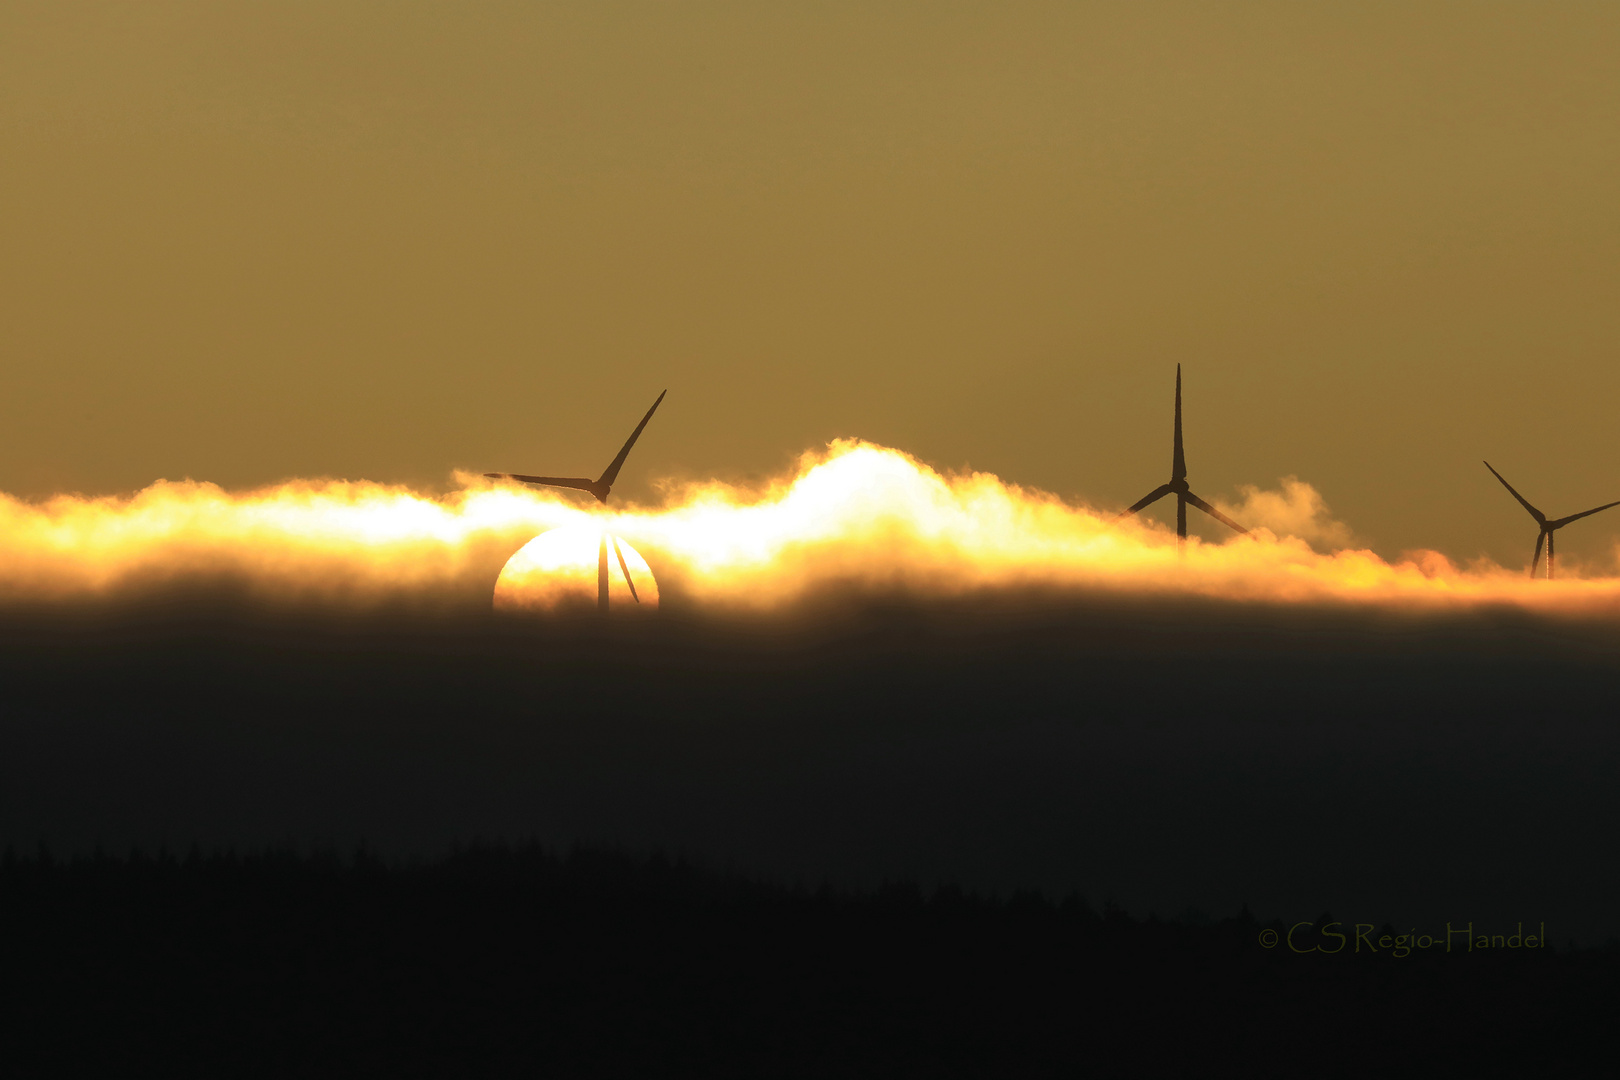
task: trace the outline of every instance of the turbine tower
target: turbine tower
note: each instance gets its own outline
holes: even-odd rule
[[[1181,394],[1181,369],[1178,363],[1176,381],[1172,473],[1170,481],[1152,491],[1119,515],[1116,520],[1136,513],[1167,495],[1175,494],[1177,498],[1177,532],[1180,544],[1184,547],[1187,534],[1186,508],[1189,503],[1215,519],[1242,534],[1247,534],[1248,530],[1220,512],[1214,507],[1192,493],[1186,479],[1187,473],[1183,448]]]
[[[1554,532],[1572,522],[1618,505],[1620,500],[1579,513],[1549,521],[1544,514],[1532,505],[1521,495],[1486,461],[1486,466],[1536,521],[1540,529],[1536,543],[1530,573],[1531,578],[1535,578],[1544,542],[1546,547],[1547,559],[1546,578],[1550,580],[1554,577]]]
[[[539,476],[493,472],[484,474],[486,478],[515,480],[531,486],[563,487],[588,491],[605,506],[612,487],[630,451],[666,394],[666,389],[659,396],[636,427],[611,463],[598,479]],[[617,538],[603,529],[599,544],[598,575],[598,609],[605,614],[609,607],[609,572],[608,549],[610,542],[633,599],[636,603],[640,601]]]

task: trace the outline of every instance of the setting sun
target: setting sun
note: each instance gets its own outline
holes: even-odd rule
[[[644,558],[627,542],[584,524],[563,527],[541,534],[518,551],[504,566],[494,587],[494,610],[511,612],[540,611],[597,605],[599,596],[599,576],[605,575],[612,610],[656,610],[658,603],[658,586]]]

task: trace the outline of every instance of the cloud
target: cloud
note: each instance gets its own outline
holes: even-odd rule
[[[377,599],[490,598],[503,563],[536,534],[571,525],[624,538],[685,604],[771,608],[846,588],[950,597],[996,589],[1193,595],[1259,603],[1334,603],[1438,607],[1511,604],[1542,610],[1620,614],[1620,577],[1581,578],[1578,567],[1556,582],[1535,581],[1484,562],[1463,570],[1426,551],[1394,562],[1348,544],[1351,535],[1310,485],[1288,476],[1276,492],[1245,487],[1241,504],[1221,507],[1255,531],[1180,545],[1173,530],[1139,517],[1125,519],[984,473],[944,474],[898,450],[850,439],[804,455],[796,469],[763,485],[744,487],[713,481],[666,488],[660,506],[594,506],[565,493],[528,490],[463,475],[459,491],[436,496],[402,487],[329,480],[297,480],[255,491],[231,492],[205,483],[161,483],[130,496],[105,499],[59,496],[36,503],[0,496],[0,599],[41,600],[228,577],[266,596]]]
[[[1264,490],[1255,485],[1240,485],[1243,502],[1234,504],[1218,499],[1213,500],[1218,509],[1250,529],[1265,528],[1278,537],[1294,537],[1330,551],[1350,547],[1354,541],[1353,533],[1347,525],[1333,518],[1323,497],[1313,486],[1291,475],[1280,479],[1280,490]]]

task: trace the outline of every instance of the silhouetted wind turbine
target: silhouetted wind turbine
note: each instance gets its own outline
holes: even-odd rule
[[[630,451],[666,394],[667,390],[659,395],[611,463],[598,479],[538,476],[493,472],[484,474],[487,478],[515,480],[533,486],[563,487],[588,491],[606,506],[611,489]],[[610,541],[633,599],[639,604],[639,598],[617,538],[603,530],[599,545],[598,576],[598,605],[600,611],[607,612],[609,605],[609,566],[607,552]]]
[[[1547,580],[1554,577],[1554,532],[1572,522],[1618,505],[1620,501],[1610,503],[1580,513],[1549,521],[1544,514],[1532,505],[1521,495],[1486,461],[1486,466],[1492,473],[1537,522],[1540,529],[1536,543],[1529,575],[1534,579],[1541,555],[1542,547],[1545,541],[1547,556]]]
[[[1178,363],[1176,382],[1172,472],[1170,481],[1149,493],[1118,516],[1122,518],[1136,513],[1167,495],[1175,494],[1177,498],[1177,531],[1180,542],[1183,546],[1187,535],[1186,508],[1188,503],[1242,534],[1248,534],[1246,529],[1191,492],[1186,479],[1186,469],[1183,446],[1181,410],[1181,369]]]

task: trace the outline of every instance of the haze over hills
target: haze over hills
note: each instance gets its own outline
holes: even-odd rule
[[[1251,911],[1308,918],[1327,910],[1408,924],[1475,918],[1545,920],[1562,939],[1601,940],[1615,933],[1613,841],[1620,832],[1620,739],[1607,706],[1620,682],[1616,630],[1605,620],[1548,619],[1508,609],[1459,617],[1173,600],[1002,593],[949,601],[860,595],[793,614],[715,615],[669,605],[653,620],[505,619],[483,612],[271,608],[217,591],[154,594],[137,603],[11,611],[0,624],[8,705],[0,725],[0,843],[67,851],[367,844],[380,853],[428,857],[473,840],[600,843],[681,853],[791,880],[870,885],[896,877],[999,891],[1026,887],[1114,900],[1136,914]]]

